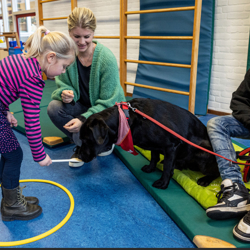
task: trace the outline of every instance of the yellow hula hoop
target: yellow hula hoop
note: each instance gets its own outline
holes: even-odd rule
[[[70,207],[67,215],[66,216],[58,225],[46,232],[37,236],[27,239],[23,240],[8,242],[0,242],[0,247],[14,246],[26,244],[39,240],[48,236],[55,232],[59,229],[68,221],[72,214],[74,209],[74,199],[72,195],[69,191],[68,189],[67,189],[63,186],[55,182],[46,180],[36,179],[31,179],[27,180],[22,180],[19,182],[37,182],[48,183],[56,186],[60,188],[69,196],[70,202]]]

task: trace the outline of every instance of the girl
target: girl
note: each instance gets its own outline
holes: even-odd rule
[[[77,49],[74,42],[69,36],[59,32],[50,32],[44,26],[40,26],[36,31],[27,41],[24,49],[25,53],[6,57],[0,61],[0,151],[1,155],[0,166],[0,180],[3,198],[1,202],[1,213],[3,221],[22,220],[29,220],[37,217],[41,214],[42,209],[38,204],[38,199],[34,197],[23,197],[22,190],[19,185],[20,171],[23,154],[22,150],[11,128],[13,126],[17,126],[17,121],[14,116],[10,113],[8,106],[19,98],[21,99],[21,103],[24,115],[26,133],[29,143],[34,161],[39,163],[40,166],[49,166],[52,162],[49,156],[45,153],[42,141],[39,117],[40,108],[39,107],[45,82],[42,78],[42,71],[46,74],[48,78],[53,78],[65,72],[66,68],[74,61]]]

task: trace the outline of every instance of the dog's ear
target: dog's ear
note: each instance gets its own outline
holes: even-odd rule
[[[90,125],[89,127],[93,133],[94,138],[98,145],[102,145],[103,144],[105,140],[108,135],[108,130],[109,128],[103,119],[94,119]]]

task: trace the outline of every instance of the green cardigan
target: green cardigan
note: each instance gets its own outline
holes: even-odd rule
[[[101,111],[107,108],[113,106],[117,102],[125,101],[124,92],[120,84],[119,73],[116,59],[114,55],[108,48],[101,44],[95,41],[96,45],[93,57],[90,74],[89,87],[89,93],[91,106],[88,111],[82,114],[86,119],[93,114]],[[76,59],[67,69],[65,73],[64,73],[59,76],[55,77],[55,81],[58,88],[52,93],[52,99],[61,101],[61,94],[63,90],[73,90],[74,94],[74,101],[76,102],[80,99],[79,80],[78,70],[77,65]]]

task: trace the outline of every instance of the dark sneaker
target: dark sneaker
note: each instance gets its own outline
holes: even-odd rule
[[[71,162],[70,160],[69,165],[71,167],[79,167],[83,165],[84,163],[81,159],[77,158],[79,157],[79,151],[80,147],[78,146],[77,145],[74,149],[74,153],[75,152],[71,157],[71,159],[77,161],[75,162]]]
[[[97,155],[99,156],[105,156],[110,155],[113,151],[115,144],[112,144],[112,148],[110,150],[103,152],[99,154]]]
[[[246,242],[250,242],[250,212],[248,212],[233,229],[233,233],[235,237],[236,238],[242,241]]]
[[[219,220],[227,219],[236,217],[243,216],[250,210],[250,195],[248,189],[243,185],[239,183],[234,183],[229,179],[225,179],[221,184],[221,191],[215,196],[218,198],[218,202],[215,206],[209,207],[206,211],[207,216],[212,219]]]

